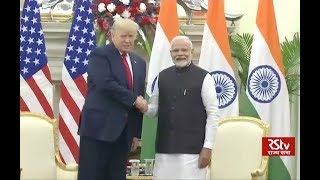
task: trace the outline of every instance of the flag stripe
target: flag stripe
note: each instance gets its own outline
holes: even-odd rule
[[[206,18],[206,22],[213,36],[220,48],[226,60],[230,65],[232,67],[233,65],[231,57],[230,47],[228,37],[226,22],[224,14],[224,6],[223,1],[217,1],[211,0],[210,2],[209,0],[208,10],[206,16],[209,18]]]
[[[61,160],[63,164],[67,164],[66,163],[63,157],[62,156],[62,155],[60,151],[58,152]],[[60,132],[59,135],[60,136]],[[60,137],[58,138],[60,139]]]
[[[203,48],[201,51],[199,62],[199,66],[209,71],[210,72],[217,70],[222,70],[230,73],[234,76],[233,70],[231,66],[225,57],[223,53],[221,48],[219,47],[218,43],[213,36],[213,34],[209,33],[204,33],[203,37],[204,37],[202,42],[203,46]],[[204,31],[209,32],[210,32],[209,28],[205,23]]]
[[[62,158],[63,163],[68,164],[73,163],[77,163],[77,162],[70,150],[67,144],[61,134],[60,132],[59,134],[59,150],[61,151],[59,151],[61,155],[61,160]]]
[[[173,65],[173,63],[171,59],[170,51],[171,47],[170,46],[170,42],[162,28],[160,24],[158,24],[157,27],[157,35],[155,38],[155,42],[157,42],[158,43],[154,43],[153,48],[157,51],[154,53],[152,53],[151,57],[153,61],[150,61],[150,65],[151,63],[154,67],[157,63],[156,69],[157,67],[158,72],[159,72],[164,69]],[[166,57],[170,58],[168,60],[164,60],[160,57]],[[159,52],[161,52],[161,55],[159,55]]]
[[[159,19],[158,23],[159,23],[165,33],[167,38],[168,38],[169,42],[177,35],[179,34],[179,21],[176,20],[178,19],[177,12],[177,5],[176,0],[162,0],[161,2],[161,6],[159,14]]]
[[[45,112],[43,108],[35,95],[33,90],[31,88],[27,83],[26,81],[20,81],[20,95],[21,97],[24,101],[30,111],[30,112],[34,112],[41,113],[45,114]]]
[[[81,110],[78,107],[74,100],[71,96],[67,88],[65,87],[63,81],[61,84],[61,99],[66,105],[67,110],[69,111],[72,116],[73,120],[79,125],[79,119]],[[65,109],[61,109],[62,111]]]
[[[30,111],[28,107],[21,96],[20,97],[20,110],[23,111]]]
[[[87,89],[87,83],[83,77],[84,76],[79,76],[78,78],[74,79],[75,85],[76,85],[78,90],[81,92],[82,96],[82,97],[86,97],[85,96]],[[82,103],[81,108],[83,105]]]
[[[69,100],[72,99],[73,103],[74,103],[79,107],[77,108],[81,109],[84,103],[85,91],[87,89],[87,85],[85,80],[82,75],[77,78],[73,79],[70,76],[66,74],[66,75],[63,76],[63,80],[64,86],[65,86],[63,90],[68,90],[69,96],[65,96],[68,97],[68,101],[66,101],[67,104]],[[68,71],[66,70],[64,66],[62,72],[65,73]],[[79,86],[80,88],[80,89],[78,88]],[[77,110],[76,113],[78,112]]]
[[[42,90],[43,94],[47,100],[48,102],[52,102],[53,98],[53,88],[52,81],[48,79],[51,79],[48,65],[47,65],[45,66],[33,76],[34,80],[40,89]],[[51,107],[50,109],[52,109]],[[47,72],[44,72],[45,71]]]
[[[86,78],[83,78],[84,75],[77,77],[79,78],[72,79],[72,78],[68,73],[68,72],[64,66],[62,71],[63,73],[63,82],[65,87],[63,90],[67,89],[70,93],[68,95],[72,97],[67,99],[72,99],[78,107],[80,109],[81,109],[84,103],[84,97],[87,89],[87,85],[85,79]]]
[[[22,80],[20,82],[20,95],[21,97],[24,101],[31,113],[32,112],[36,112],[45,114],[45,112],[43,108],[37,98],[34,91],[33,90],[28,84],[26,81]]]
[[[49,82],[52,82],[50,71],[48,65],[46,67],[45,65],[42,69],[44,75]]]
[[[64,101],[60,101],[59,108],[63,110],[59,113],[60,116],[66,125],[69,129],[70,132],[74,139],[78,142],[79,137],[77,133],[78,129],[78,125],[76,121],[65,121],[65,119],[73,119],[72,115],[71,115],[69,110],[68,112],[68,107],[67,109],[65,102],[64,104]]]
[[[256,23],[266,42],[272,55],[283,75],[285,75],[285,71],[283,65],[282,59],[281,50],[278,46],[272,46],[280,44],[279,42],[277,26],[276,21],[273,4],[273,1],[269,0],[259,1],[258,11],[256,21]]]
[[[43,108],[44,112],[45,112],[45,114],[52,118],[53,118],[53,113],[52,108],[44,94],[41,88],[39,88],[39,87],[33,78],[29,78],[26,82],[28,82],[26,83],[30,86],[31,90],[32,88],[37,99]]]
[[[59,115],[59,119],[63,120],[59,122],[59,130],[64,132],[65,133],[60,133],[63,139],[67,142],[68,146],[69,149],[73,156],[76,161],[77,163],[78,161],[79,156],[78,149],[79,147],[77,142],[76,141],[73,137],[72,132],[71,134],[69,127],[64,123],[66,122],[62,119],[61,115]]]

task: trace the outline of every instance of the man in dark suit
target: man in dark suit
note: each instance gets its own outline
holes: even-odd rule
[[[88,83],[88,89],[84,105],[82,111],[79,131],[80,139],[80,152],[79,161],[78,180],[126,180],[126,167],[129,150],[133,151],[137,148],[141,135],[143,112],[147,112],[147,101],[143,98],[145,85],[146,71],[146,64],[144,60],[132,52],[139,27],[134,21],[127,19],[117,18],[114,23],[111,30],[112,43],[105,46],[99,47],[93,50],[89,56],[88,73],[87,81]]]

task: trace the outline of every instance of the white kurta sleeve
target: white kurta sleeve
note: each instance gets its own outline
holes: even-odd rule
[[[218,106],[218,101],[215,89],[215,83],[213,77],[209,74],[207,74],[204,79],[201,91],[202,100],[205,107],[205,108],[207,115],[206,125],[205,136],[204,146],[203,147],[211,149],[213,148],[215,137],[217,130],[220,117],[219,115]]]
[[[153,117],[157,116],[158,112],[158,108],[159,94],[159,90],[157,85],[156,87],[152,93],[151,97],[149,99],[148,106],[148,110],[144,115],[148,116],[149,117]]]

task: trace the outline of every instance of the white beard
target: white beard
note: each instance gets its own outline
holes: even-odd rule
[[[174,61],[174,64],[178,67],[180,68],[188,66],[190,63],[188,60],[180,60],[178,61]]]

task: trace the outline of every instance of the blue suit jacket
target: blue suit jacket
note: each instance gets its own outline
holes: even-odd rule
[[[88,88],[84,105],[82,110],[79,128],[79,135],[91,137],[98,140],[112,142],[117,139],[127,124],[128,143],[131,143],[133,137],[141,137],[142,122],[143,114],[138,111],[134,106],[134,102],[139,95],[144,96],[145,81],[146,75],[146,65],[145,61],[134,53],[129,53],[132,66],[133,76],[133,91],[129,90],[124,65],[120,54],[112,42],[105,46],[95,48],[89,56],[87,84]]]

